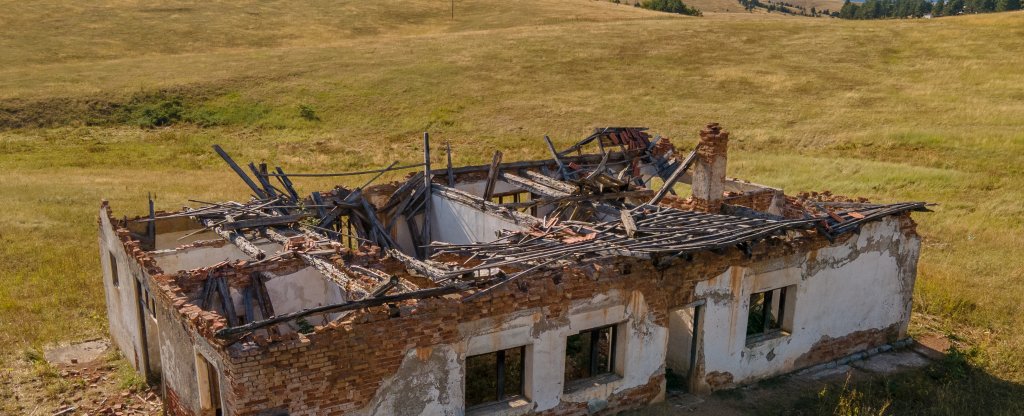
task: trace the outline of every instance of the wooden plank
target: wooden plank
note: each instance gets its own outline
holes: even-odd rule
[[[502,151],[495,151],[489,169],[486,183],[483,195],[483,199],[486,201],[490,201],[493,195],[496,181],[499,173],[500,166],[503,156]]]
[[[238,317],[231,297],[229,288],[225,277],[219,275],[216,279],[217,290],[221,296],[222,307],[223,307],[229,326],[238,326]]]
[[[570,195],[570,193],[554,188],[542,183],[517,175],[505,172],[502,172],[500,176],[504,181],[517,186],[536,195],[545,196],[557,197]]]
[[[378,169],[364,171],[333,173],[291,173],[287,176],[294,177],[337,177],[361,175],[373,173],[379,173],[400,170],[417,168],[425,165],[422,164],[411,164],[409,165],[395,166],[390,168]],[[275,174],[268,174],[268,176],[279,176],[283,174],[279,173]]]
[[[266,255],[263,251],[250,242],[244,235],[236,232],[223,229],[222,224],[218,223],[211,219],[193,217],[205,227],[211,229],[223,238],[233,243],[242,251],[246,254],[258,260],[264,259]],[[227,222],[234,221],[230,216],[224,216]]]
[[[285,215],[242,220],[228,222],[219,226],[222,230],[233,231],[241,229],[263,227],[275,225],[281,225],[293,223],[300,221],[302,219],[310,216],[309,214],[303,213],[304,214]]]
[[[243,305],[245,309],[245,317],[243,323],[251,322],[256,321],[255,317],[254,298],[255,287],[252,283],[248,286],[246,286],[243,292]]]
[[[667,194],[673,187],[676,182],[686,170],[690,167],[697,157],[697,149],[695,148],[665,182],[652,199],[647,203],[650,205],[657,205]]]
[[[430,160],[430,155],[429,134],[425,131],[423,136],[424,164],[424,175],[423,179],[425,192],[426,192],[423,216],[422,231],[420,235],[423,243],[421,253],[422,258],[426,258],[430,256],[430,250],[429,245],[432,240],[431,235],[431,230],[430,217],[432,213],[432,174]]]
[[[563,164],[560,158],[558,153],[549,137],[545,135],[544,138],[547,147],[559,169],[559,172],[562,180],[566,180],[570,177],[566,168]]]
[[[447,165],[447,169],[448,187],[455,187],[455,178],[453,170],[452,159],[451,147],[449,142],[446,142]]]
[[[275,192],[273,187],[264,175],[262,175],[266,172],[261,172],[255,165],[254,163],[250,162],[248,166],[250,170],[263,188],[267,195],[272,198],[277,196],[276,192]],[[265,167],[265,164],[262,165]]]
[[[321,223],[326,218],[327,212],[324,206],[324,201],[319,191],[315,191],[311,193],[311,198],[315,205],[319,218],[321,218]]]
[[[298,203],[300,199],[297,192],[294,187],[292,182],[280,167],[274,167],[277,173],[277,177],[279,181],[292,198],[292,203]]]
[[[267,199],[268,195],[253,182],[248,176],[233,160],[219,145],[216,144],[212,147],[229,166],[250,188],[260,199]]]
[[[261,311],[261,315],[265,318],[273,316],[274,314],[273,306],[268,293],[265,283],[269,277],[266,272],[253,272],[251,275],[252,283],[256,289],[255,294]]]
[[[396,249],[388,250],[389,255],[402,262],[406,267],[415,271],[426,277],[432,281],[437,282],[445,279],[445,275],[449,272],[432,265],[424,261],[413,258]]]
[[[620,217],[624,228],[626,233],[629,238],[634,238],[636,234],[637,230],[637,225],[634,220],[630,211],[626,209],[622,209],[620,212]]]

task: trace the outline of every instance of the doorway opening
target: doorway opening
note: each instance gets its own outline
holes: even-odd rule
[[[704,305],[700,304],[683,307],[669,312],[669,339],[666,360],[666,374],[668,391],[691,392],[701,345],[701,325]]]

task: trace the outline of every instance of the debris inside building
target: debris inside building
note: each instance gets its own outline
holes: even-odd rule
[[[199,202],[178,212],[153,211],[141,217],[114,219],[105,200],[99,211],[100,245],[111,338],[137,370],[159,382],[168,415],[541,415],[612,414],[663,400],[668,389],[703,394],[889,347],[906,339],[920,243],[910,212],[928,210],[924,202],[877,204],[823,192],[786,196],[782,190],[726,177],[729,134],[717,124],[708,124],[692,151],[683,151],[644,128],[603,127],[560,152],[545,136],[546,160],[504,161],[499,151],[488,165],[453,167],[450,147],[431,164],[429,136],[424,134],[424,162],[351,173],[290,173],[262,164],[238,165],[219,145],[214,148],[252,193],[249,201]],[[369,178],[362,186],[301,194],[294,182],[305,176],[348,176]],[[373,185],[383,174],[411,170],[405,181]]]

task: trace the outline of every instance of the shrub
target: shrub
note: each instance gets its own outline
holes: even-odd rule
[[[680,0],[645,0],[641,3],[641,7],[652,10],[695,16],[702,16],[702,12],[698,9],[686,5]]]
[[[306,104],[301,104],[299,107],[299,113],[300,117],[306,120],[313,121],[319,121],[320,119],[316,113],[315,109],[311,106]]]
[[[171,125],[181,120],[184,111],[184,107],[180,99],[176,98],[172,98],[141,105],[135,109],[135,122],[141,127],[159,127]]]

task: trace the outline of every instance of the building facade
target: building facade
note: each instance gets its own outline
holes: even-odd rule
[[[401,182],[299,196],[288,175],[251,164],[248,174],[217,148],[254,194],[251,201],[217,203],[178,212],[115,220],[106,202],[99,211],[100,245],[112,340],[137,369],[159,381],[168,413],[178,415],[466,415],[608,414],[662,400],[669,388],[707,394],[878,348],[906,338],[920,243],[910,212],[924,209],[924,203],[876,204],[824,194],[785,195],[781,190],[725,177],[728,133],[710,124],[691,153],[679,152],[665,139],[651,138],[642,128],[603,128],[560,153],[550,146],[551,160],[504,162],[498,152],[490,165],[430,168],[428,151],[422,171]]]

